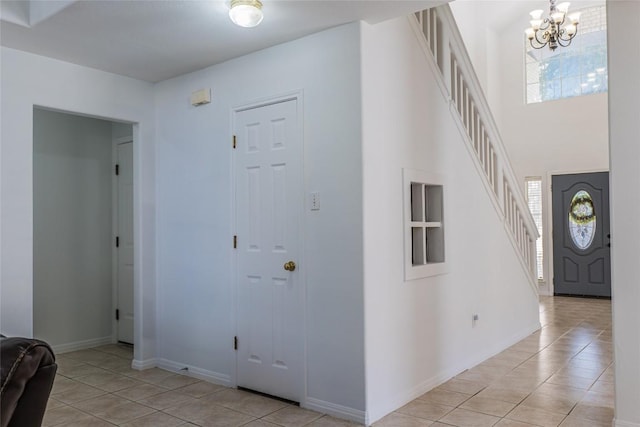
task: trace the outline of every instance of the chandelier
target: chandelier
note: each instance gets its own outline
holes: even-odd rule
[[[570,2],[563,2],[556,5],[556,0],[550,0],[550,9],[549,16],[543,19],[543,10],[535,10],[530,12],[531,20],[531,27],[526,29],[525,33],[531,45],[535,49],[540,49],[548,45],[551,50],[555,50],[559,46],[566,47],[570,45],[577,32],[580,14],[576,13],[567,16]],[[567,17],[569,22],[567,23]]]

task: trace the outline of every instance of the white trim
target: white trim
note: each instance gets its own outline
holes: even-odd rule
[[[51,346],[55,354],[62,354],[74,351],[87,349],[110,344],[115,343],[115,336],[107,336],[105,337],[97,338],[86,340],[56,345]]]
[[[335,417],[369,425],[365,411],[359,410],[314,398],[306,396],[306,405],[300,405],[304,408],[314,410],[318,412],[331,415]]]
[[[445,4],[435,9],[442,28],[438,45],[442,47],[442,71],[438,66],[415,15],[408,17],[409,23],[415,34],[431,68],[445,101],[449,103],[450,113],[461,135],[487,193],[500,219],[505,223],[505,213],[503,205],[504,185],[506,180],[511,191],[527,232],[533,238],[537,238],[537,228],[528,210],[521,187],[512,168],[510,159],[499,132],[490,108],[476,74],[449,5]],[[492,142],[492,146],[496,156],[495,173],[496,182],[492,183],[473,148],[473,144],[454,101],[452,97],[452,84],[451,55],[455,56],[458,67],[466,83],[469,98],[473,100],[481,121]],[[538,295],[538,283],[528,264],[533,260],[524,259],[523,252],[515,240],[510,229],[505,227],[523,267],[530,285],[536,296]]]
[[[428,63],[431,68],[433,75],[436,76],[435,80],[445,100],[451,99],[450,90],[447,86],[446,81],[443,76],[445,70],[441,71],[431,50],[427,42],[426,36],[425,36],[415,15],[416,14],[410,14],[407,18],[417,40],[424,53]],[[443,38],[442,43],[444,44],[447,40]],[[442,32],[443,37],[445,37],[445,32]]]
[[[538,289],[546,283],[546,278],[548,273],[545,269],[545,261],[547,255],[544,248],[544,235],[545,231],[544,222],[544,214],[545,216],[544,205],[545,181],[543,176],[524,176],[524,189],[523,189],[527,205],[530,204],[528,182],[540,182],[540,210],[542,235],[539,235],[535,242],[535,273],[535,280],[538,285]],[[538,278],[537,263],[537,240],[542,238],[542,278]]]
[[[135,145],[133,139],[133,135],[122,137],[112,139],[112,228],[112,243],[119,234],[119,217],[118,196],[119,192],[118,187],[118,179],[114,171],[115,167],[118,162],[118,154],[117,149],[119,144],[131,143]],[[118,308],[118,250],[114,243],[112,246],[112,308],[111,312],[112,326],[112,333],[115,341],[118,341],[119,335],[118,322],[115,317],[115,313]],[[134,320],[135,318],[135,306],[134,304]],[[134,266],[135,268],[135,259]]]
[[[139,370],[144,370],[154,368],[158,366],[158,359],[154,358],[143,360],[139,360],[133,359],[131,365],[132,369]]]
[[[406,168],[402,168],[402,173],[403,195],[403,228],[402,232],[404,237],[404,282],[448,273],[448,260],[446,236],[446,219],[448,215],[446,204],[444,177],[439,174],[430,173],[425,171]],[[412,205],[411,187],[412,183],[419,183],[429,185],[441,186],[443,190],[442,205],[442,216],[441,223],[445,233],[444,238],[444,261],[430,264],[416,265],[412,265],[412,256],[413,250],[412,243],[413,239],[411,234],[412,230]]]
[[[535,322],[528,327],[523,329],[519,332],[487,349],[471,357],[467,360],[428,379],[415,386],[415,387],[391,400],[387,400],[385,408],[379,408],[376,414],[373,415],[374,419],[371,419],[370,411],[367,411],[367,420],[373,422],[378,421],[381,417],[410,402],[418,397],[440,385],[466,370],[470,369],[505,350],[507,348],[519,342],[541,328],[540,322]]]
[[[112,288],[111,320],[112,334],[115,341],[117,341],[118,335],[118,323],[115,317],[115,311],[118,305],[118,264],[117,249],[114,244],[112,244],[111,258],[112,268],[112,278],[111,282]],[[118,183],[117,178],[114,172],[115,165],[117,162],[117,147],[119,143],[116,138],[112,138],[112,157],[111,161],[112,193],[111,207],[112,221],[112,228],[111,232],[112,238],[111,242],[113,243],[118,230],[117,200],[118,191],[117,187]]]
[[[300,154],[300,170],[302,181],[300,199],[303,204],[299,207],[298,248],[300,291],[300,301],[302,305],[302,343],[302,369],[299,387],[300,393],[298,399],[301,405],[305,404],[307,389],[307,298],[307,286],[305,262],[306,199],[305,195],[307,186],[305,169],[304,106],[304,91],[300,89],[282,93],[278,95],[258,99],[249,103],[232,106],[230,114],[230,130],[229,141],[232,140],[236,128],[235,117],[239,112],[289,101],[296,100],[297,111],[298,137],[301,143]],[[230,266],[231,270],[232,296],[233,303],[232,314],[232,323],[234,327],[234,334],[238,336],[238,298],[237,294],[238,278],[237,274],[238,260],[238,252],[232,248],[232,253]],[[230,161],[231,165],[231,175],[230,179],[231,189],[231,218],[232,224],[230,240],[237,234],[236,189],[236,162],[235,149],[231,149]],[[237,371],[238,367],[236,351],[231,350],[234,367],[227,377],[229,386],[237,387]]]
[[[133,183],[134,200],[133,205],[133,218],[134,242],[143,242],[142,227],[142,212],[143,208],[141,183],[142,179],[142,164],[141,147],[140,124],[139,120],[131,120],[131,118],[107,116],[48,106],[44,104],[34,103],[31,107],[45,110],[108,121],[112,123],[125,123],[132,126],[132,137],[115,138],[117,139],[130,138],[133,143],[133,162],[134,166]],[[134,264],[137,268],[134,271],[134,356],[143,354],[156,353],[155,346],[149,343],[145,344],[143,337],[143,315],[144,311],[143,292],[144,257],[142,244],[135,244],[134,249]],[[155,269],[154,275],[157,276],[158,265],[154,265]],[[153,292],[157,292],[157,287],[154,281]],[[153,296],[157,304],[159,299]],[[150,128],[154,127],[149,123]],[[30,286],[33,288],[33,281]]]
[[[640,427],[640,423],[635,423],[637,422],[619,420],[615,418],[611,424],[615,427]]]
[[[260,98],[251,102],[234,106],[231,111],[232,117],[232,125],[236,125],[233,119],[235,113],[266,106],[294,100],[302,101],[303,97],[303,89],[290,91],[277,95]],[[231,130],[232,132],[236,128],[232,126]]]
[[[203,380],[212,383],[228,387],[232,387],[231,378],[229,375],[219,373],[203,369],[193,366],[161,358],[157,360],[157,367],[163,369],[183,375]]]
[[[514,345],[541,329],[542,325],[538,320],[527,327],[522,329],[521,331],[514,334],[510,337],[502,340],[485,351],[481,352],[480,355],[475,355],[474,357],[470,358],[467,364],[468,369],[475,366],[500,353],[506,349]]]
[[[511,243],[516,254],[516,257],[519,261],[525,273],[527,281],[536,298],[539,296],[539,288],[536,279],[531,275],[523,257],[520,255],[520,251],[517,243],[511,231],[507,222],[503,221],[504,230],[508,238]]]
[[[543,196],[543,204],[545,204],[545,197],[547,206],[546,215],[543,215],[543,233],[545,233],[546,242],[543,251],[548,254],[547,261],[545,262],[548,273],[547,277],[548,295],[553,296],[555,291],[554,286],[553,243],[553,217],[552,194],[552,177],[558,175],[568,175],[592,173],[611,172],[607,169],[589,169],[585,170],[555,170],[546,172],[546,183],[543,182],[544,189]]]
[[[506,149],[494,117],[476,73],[452,12],[448,3],[437,7],[437,11],[443,23],[443,27],[447,27],[449,31],[442,31],[449,34],[449,52],[454,54],[467,84],[470,96],[474,101],[484,123],[485,128],[493,142],[493,147],[498,158],[498,179],[506,179],[515,197],[517,205],[521,212],[526,227],[532,236],[537,235],[537,228],[528,212],[521,186],[517,180],[517,176],[513,170],[511,160]],[[458,114],[453,100],[449,96],[449,100],[452,105],[451,113],[454,115]],[[460,132],[466,134],[462,119],[458,116]],[[496,195],[499,206],[502,193]],[[502,188],[503,186],[500,182],[497,187]],[[481,167],[482,175],[486,175]],[[470,140],[468,134],[466,140]],[[475,152],[472,157],[476,157]]]
[[[401,407],[414,400],[418,397],[440,385],[467,369],[465,363],[465,367],[457,366],[442,372],[418,384],[409,390],[401,394],[397,395],[392,399],[385,401],[385,408],[378,408],[377,413],[372,416],[369,409],[367,412],[367,417],[369,421],[375,422],[390,413],[396,409]]]
[[[464,141],[464,145],[476,169],[485,190],[501,222],[503,223],[505,232],[524,271],[527,281],[537,298],[539,291],[536,277],[530,273],[529,269],[523,257],[507,222],[505,219],[505,214],[498,198],[495,194],[480,162],[477,156],[474,152],[472,143],[466,131],[461,118],[453,101],[451,99],[450,104],[450,114],[456,125],[460,134]],[[517,192],[521,192],[519,185],[511,191]],[[526,213],[530,213],[526,205]],[[503,160],[499,160],[499,164],[502,164]],[[504,184],[498,184],[501,188]]]
[[[467,150],[474,165],[485,190],[497,213],[504,223],[504,212],[499,200],[492,187],[477,154],[474,152],[473,143],[470,138],[463,123],[454,101],[449,98],[449,111],[452,118],[464,142],[463,144]],[[502,160],[500,157],[497,164],[502,164]],[[501,182],[498,187],[502,188],[503,184]]]
[[[142,232],[143,212],[142,175],[143,169],[141,165],[142,161],[140,129],[140,122],[132,123],[133,145],[133,222],[134,244],[134,281],[133,285],[134,297],[134,320],[133,324],[134,358],[152,355],[154,360],[157,354],[157,344],[160,338],[155,338],[158,334],[154,333],[154,344],[148,343],[149,339],[144,339],[144,303],[145,299],[143,286],[145,282],[144,277],[145,270],[143,265],[145,256],[144,237]],[[157,247],[154,247],[154,279],[151,299],[154,300],[156,313],[160,299],[156,296],[159,290],[157,280],[159,267],[156,261]],[[153,240],[157,243],[158,229],[154,228]],[[157,318],[154,318],[153,331],[157,329]],[[154,218],[158,217],[154,209],[153,214]]]
[[[238,262],[237,251],[230,245],[230,270],[231,297],[232,303],[230,324],[232,325],[234,336],[238,336],[238,294],[237,290],[238,280]],[[231,146],[229,159],[230,163],[230,199],[231,225],[229,238],[229,242],[232,242],[234,236],[237,232],[237,215],[236,208],[237,204],[236,161],[235,149]],[[229,357],[233,364],[229,377],[232,385],[237,387],[237,372],[238,366],[237,351],[230,346],[230,353]],[[230,126],[229,143],[231,143],[235,134],[235,117],[238,112],[235,107],[230,109]],[[234,339],[236,338],[230,336],[230,344]]]
[[[113,139],[114,144],[117,145],[125,143],[133,142],[133,135],[129,136],[128,136],[116,138]]]

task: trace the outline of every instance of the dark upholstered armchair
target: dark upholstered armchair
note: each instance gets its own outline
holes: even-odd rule
[[[13,337],[12,338],[0,337],[0,362],[1,366],[0,385],[0,427],[37,427],[41,426],[49,395],[51,391],[57,368],[54,355],[49,345],[42,341],[33,339]]]

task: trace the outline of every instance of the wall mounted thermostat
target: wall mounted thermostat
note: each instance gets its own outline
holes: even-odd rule
[[[196,91],[191,94],[191,105],[195,106],[199,106],[207,104],[211,102],[211,89],[201,89]]]

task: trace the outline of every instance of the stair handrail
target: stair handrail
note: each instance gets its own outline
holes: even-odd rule
[[[537,294],[536,260],[536,241],[539,235],[535,222],[530,212],[490,107],[476,73],[449,5],[445,4],[437,7],[418,12],[409,19],[436,74],[443,95],[450,104],[450,109],[463,136],[468,142],[467,146],[481,175],[486,188],[511,240],[528,275],[531,286]]]

